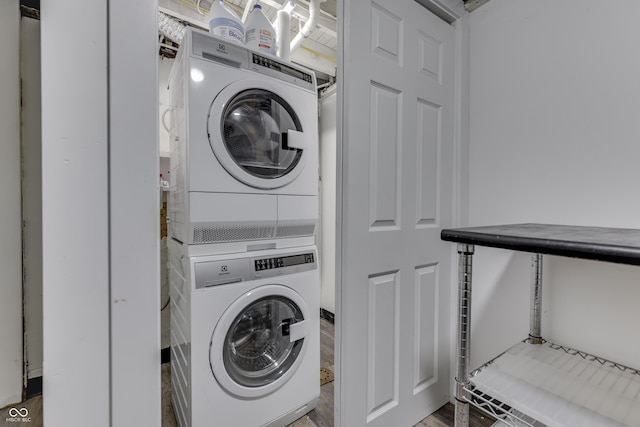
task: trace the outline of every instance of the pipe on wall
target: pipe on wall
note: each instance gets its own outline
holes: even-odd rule
[[[320,3],[321,3],[327,0],[311,0],[309,7],[309,20],[305,24],[300,31],[294,38],[291,42],[290,47],[290,52],[291,54],[301,46],[303,40],[308,37],[311,32],[315,28],[317,24],[320,11]]]

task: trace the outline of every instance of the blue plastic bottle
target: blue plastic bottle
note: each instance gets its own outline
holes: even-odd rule
[[[210,20],[209,25],[210,33],[222,39],[228,40],[235,43],[243,45],[244,43],[244,28],[240,17],[224,3],[224,0],[213,0],[210,11]]]

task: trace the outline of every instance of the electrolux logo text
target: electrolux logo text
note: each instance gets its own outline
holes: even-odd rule
[[[20,422],[21,423],[27,422],[27,423],[31,422],[31,418],[28,417],[29,413],[28,409],[23,407],[19,409],[14,407],[11,407],[8,412],[9,417],[6,417],[6,422],[16,423]]]

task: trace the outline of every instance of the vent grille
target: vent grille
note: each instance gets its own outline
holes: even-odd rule
[[[261,240],[277,238],[284,238],[300,236],[310,236],[314,234],[316,221],[290,221],[276,224],[271,222],[263,223],[200,223],[192,224],[192,244],[204,244],[225,242],[244,241]]]
[[[315,231],[315,221],[310,223],[279,223],[276,232],[276,237],[283,237],[306,236],[313,235]]]
[[[271,223],[255,224],[230,224],[218,223],[216,224],[199,224],[193,226],[192,243],[197,244],[238,241],[257,240],[267,239],[275,237],[275,225]]]

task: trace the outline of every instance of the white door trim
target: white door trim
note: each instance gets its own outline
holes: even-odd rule
[[[79,21],[73,17],[77,14],[77,3],[71,0],[41,2],[42,107],[43,231],[43,401],[44,426],[69,425],[71,413],[76,424],[85,424],[89,419],[97,427],[110,427],[109,263],[108,144],[108,117],[107,0],[87,0],[82,6],[92,11]],[[91,393],[78,393],[90,384]],[[60,40],[65,40],[65,49],[59,49]]]
[[[108,0],[109,98],[109,235],[110,312],[111,427],[130,425],[159,426],[161,421],[160,332],[160,195],[159,180],[157,50],[157,0]]]
[[[157,141],[157,6],[155,0],[141,0],[132,5],[126,0],[89,0],[82,5],[93,12],[77,21],[77,1],[55,0],[41,3],[43,179],[43,257],[44,425],[86,425],[88,420],[97,427],[128,425],[160,425],[160,333],[159,238],[159,165]],[[65,48],[60,50],[60,40],[64,40]]]

